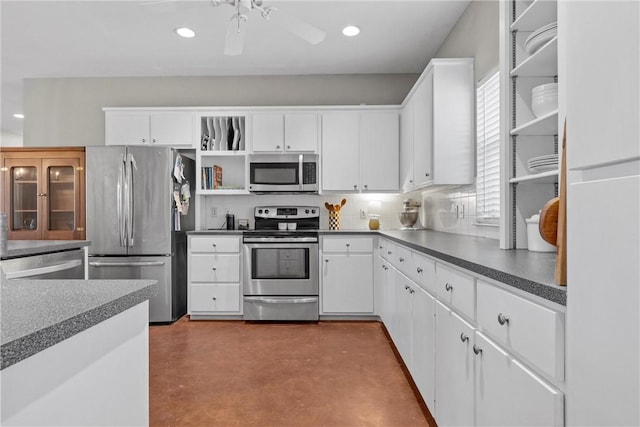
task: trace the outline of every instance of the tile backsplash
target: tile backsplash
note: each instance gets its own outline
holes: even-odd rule
[[[226,211],[235,215],[236,223],[239,219],[248,219],[250,228],[254,228],[253,211],[254,206],[275,205],[307,205],[320,207],[320,229],[328,229],[328,211],[324,206],[325,202],[338,205],[343,197],[348,201],[341,210],[341,230],[361,230],[368,229],[369,217],[361,218],[361,210],[368,214],[371,201],[380,201],[380,229],[397,229],[402,227],[399,220],[399,213],[402,209],[402,201],[408,198],[421,201],[419,220],[415,225],[416,228],[425,228],[439,231],[499,239],[499,228],[495,227],[476,225],[475,198],[475,186],[463,186],[461,187],[420,191],[404,194],[358,194],[336,195],[277,195],[211,196],[200,198],[200,222],[199,229],[219,229],[224,227]],[[218,212],[215,217],[211,215],[212,207]]]

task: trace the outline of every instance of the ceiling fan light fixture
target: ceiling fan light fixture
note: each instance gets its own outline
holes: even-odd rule
[[[348,37],[352,37],[357,35],[361,32],[360,31],[359,27],[353,25],[349,25],[349,26],[344,27],[342,31],[343,35],[347,36]]]
[[[196,33],[192,30],[186,27],[179,27],[181,28],[176,28],[174,31],[180,36],[186,38],[191,38],[195,37]]]

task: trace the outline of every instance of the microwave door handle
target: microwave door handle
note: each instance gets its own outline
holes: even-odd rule
[[[300,188],[301,192],[304,188],[303,187],[303,156],[301,153],[299,156],[299,167],[298,174]]]

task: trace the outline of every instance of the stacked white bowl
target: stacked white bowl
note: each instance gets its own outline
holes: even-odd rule
[[[534,87],[532,90],[532,102],[531,106],[533,112],[536,117],[540,117],[553,111],[558,109],[558,88],[557,83],[549,83]]]

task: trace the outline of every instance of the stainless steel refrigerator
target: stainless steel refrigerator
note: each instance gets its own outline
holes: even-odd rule
[[[87,239],[92,242],[89,248],[89,279],[153,279],[158,281],[159,293],[150,300],[150,323],[172,323],[186,313],[187,302],[186,231],[194,230],[194,207],[189,208],[187,215],[180,215],[178,228],[174,192],[182,187],[173,176],[177,151],[167,147],[110,146],[112,147],[86,147],[87,210]],[[183,175],[192,187],[195,182],[193,160],[181,155],[184,170]]]

